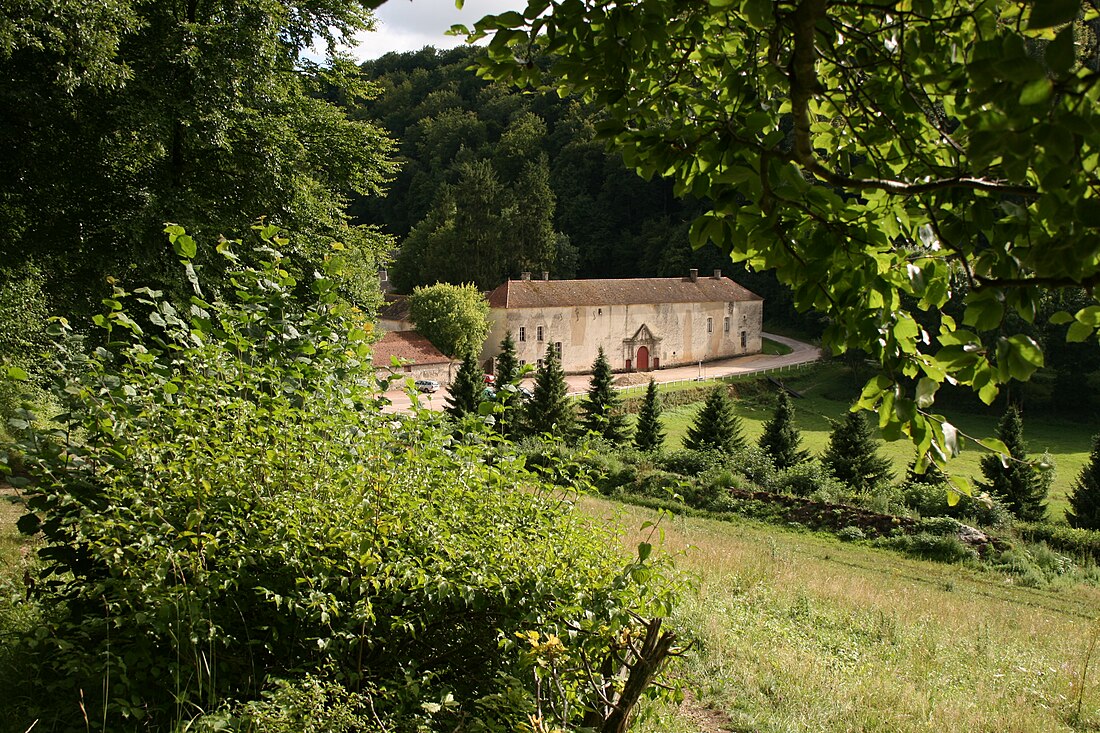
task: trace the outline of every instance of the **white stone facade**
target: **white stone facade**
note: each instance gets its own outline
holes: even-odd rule
[[[695,272],[687,278],[660,278],[572,281],[528,280],[510,281],[490,294],[491,330],[482,354],[483,363],[488,367],[506,333],[510,331],[516,344],[517,358],[526,363],[537,364],[551,344],[559,350],[564,371],[574,373],[589,372],[601,346],[615,371],[646,371],[756,353],[761,350],[762,299],[718,273],[709,278],[699,278]]]

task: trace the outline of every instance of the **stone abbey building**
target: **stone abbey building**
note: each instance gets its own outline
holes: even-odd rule
[[[695,269],[685,278],[657,278],[562,280],[531,279],[528,273],[519,280],[509,280],[489,293],[491,329],[481,356],[488,372],[506,333],[511,331],[519,360],[533,365],[541,361],[550,345],[557,350],[566,373],[589,372],[601,346],[615,371],[646,371],[756,353],[761,350],[762,299],[717,271],[710,277],[700,277]]]

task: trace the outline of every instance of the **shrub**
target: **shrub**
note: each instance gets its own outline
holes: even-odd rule
[[[856,526],[848,526],[841,529],[837,532],[837,537],[843,541],[856,541],[866,539],[866,535],[862,529]]]
[[[689,450],[685,449],[660,454],[657,463],[663,470],[689,477],[698,476],[710,470],[723,464],[724,458],[717,450]]]
[[[978,552],[960,541],[957,536],[945,536],[923,532],[913,534],[906,534],[877,540],[875,543],[919,558],[949,563],[961,562],[978,559]]]
[[[768,490],[772,490],[777,474],[775,463],[769,454],[757,445],[748,444],[735,451],[732,458],[726,461],[726,465],[734,468],[759,487]]]
[[[301,702],[315,727],[354,728],[366,694],[373,728],[447,730],[492,715],[484,724],[512,731],[548,690],[570,703],[560,727],[576,725],[593,706],[583,662],[625,653],[616,640],[644,614],[668,611],[671,595],[647,544],[630,563],[611,550],[614,542],[517,461],[451,441],[436,414],[392,415],[380,412],[383,401],[370,370],[366,328],[337,300],[334,282],[322,276],[311,283],[316,300],[300,306],[292,294],[300,290],[269,246],[263,267],[236,271],[234,301],[205,302],[197,288],[187,320],[155,291],[115,291],[98,323],[108,343],[76,364],[54,364],[69,423],[64,431],[42,429],[36,416],[23,411],[18,426],[30,482],[14,476],[35,510],[19,524],[45,538],[37,587],[47,614],[41,628],[23,642],[28,674],[49,681],[37,698],[86,715],[111,730],[160,729],[187,723],[205,709],[294,730],[310,729],[284,708]],[[568,638],[558,657],[562,672],[546,686],[526,638]],[[179,228],[170,228],[173,244],[188,266],[195,245]],[[516,700],[509,706],[481,707],[496,695]],[[270,228],[262,232],[268,245],[281,245]],[[84,726],[70,718],[54,727]]]
[[[949,517],[934,517],[922,519],[918,522],[917,527],[918,531],[933,535],[942,536],[958,536],[962,526],[961,522]]]
[[[816,496],[838,496],[845,493],[845,488],[827,472],[818,460],[812,459],[777,472],[773,485],[775,491],[803,497]]]
[[[1100,531],[1080,529],[1044,522],[1016,522],[1012,527],[1022,539],[1032,543],[1043,543],[1052,548],[1080,558],[1100,561]]]

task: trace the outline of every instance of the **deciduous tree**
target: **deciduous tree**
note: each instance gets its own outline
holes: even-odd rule
[[[450,357],[471,352],[479,352],[489,331],[489,306],[482,294],[473,284],[457,285],[439,283],[434,285],[416,288],[408,299],[410,315],[417,330],[442,352]]]
[[[525,11],[487,17],[475,25],[473,38],[493,33],[481,73],[524,86],[544,83],[600,105],[607,115],[601,132],[642,175],[670,177],[678,194],[707,199],[713,206],[691,228],[694,243],[713,241],[755,269],[770,269],[794,289],[797,306],[826,312],[831,320],[823,340],[835,353],[858,347],[880,364],[880,374],[868,383],[857,406],[878,412],[884,438],[911,437],[924,459],[942,462],[957,451],[956,431],[930,410],[939,385],[947,379],[970,387],[989,405],[1009,379],[1027,380],[1044,362],[1044,352],[1031,336],[1002,329],[1009,313],[1031,322],[1043,288],[1093,288],[1089,306],[1052,315],[1053,322],[1070,324],[1068,340],[1094,340],[1100,321],[1100,197],[1100,107],[1092,103],[1100,92],[1097,10],[1079,0],[897,3],[868,0],[834,3],[825,0],[682,3],[671,0],[607,0],[553,4],[529,0]],[[930,327],[919,323],[916,314],[940,311],[962,284],[963,319],[939,316]]]
[[[621,398],[613,388],[613,377],[610,365],[601,346],[594,364],[587,398],[583,401],[581,406],[584,414],[582,422],[584,429],[614,443],[621,443],[627,441],[628,433],[625,415],[621,413]]]
[[[380,127],[350,119],[338,104],[368,94],[353,65],[335,52],[374,23],[364,3],[351,0],[274,3],[266,0],[53,2],[18,0],[0,7],[0,161],[0,261],[11,267],[33,258],[47,275],[52,311],[64,313],[98,306],[107,274],[120,282],[170,287],[185,298],[190,290],[160,232],[169,220],[211,240],[243,233],[259,218],[299,235],[287,240],[286,268],[306,285],[336,242],[343,246],[336,255],[349,265],[339,283],[348,297],[364,306],[378,297],[373,274],[391,240],[372,227],[352,226],[343,208],[349,193],[375,193],[395,168],[388,157],[392,144]],[[209,289],[228,284],[220,275],[234,268],[202,249],[194,254]],[[315,45],[329,52],[324,66],[307,59],[305,53]]]
[[[733,405],[728,395],[728,388],[723,384],[719,384],[710,393],[696,417],[694,422],[688,429],[683,442],[685,448],[692,450],[702,450],[709,449],[730,452],[744,447],[745,441],[740,419],[734,412]]]

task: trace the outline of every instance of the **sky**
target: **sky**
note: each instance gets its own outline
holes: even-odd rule
[[[461,11],[456,8],[453,0],[387,0],[375,13],[378,22],[376,32],[360,34],[359,38],[360,44],[351,52],[360,60],[376,58],[389,52],[417,51],[428,44],[443,49],[463,44],[462,38],[444,35],[452,25],[461,24],[471,27],[483,16],[510,10],[522,10],[527,3],[522,0],[466,0]]]

